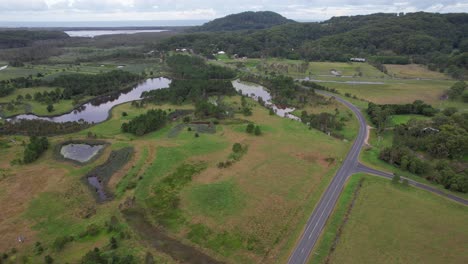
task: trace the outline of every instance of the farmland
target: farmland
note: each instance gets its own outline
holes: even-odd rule
[[[328,263],[436,263],[460,263],[468,257],[463,246],[467,244],[467,235],[464,226],[468,216],[466,207],[445,199],[414,188],[392,183],[388,180],[362,175],[356,175],[352,177],[363,178],[362,185],[356,195],[356,201],[350,210],[349,219],[344,225],[334,251],[328,254],[328,248],[320,247],[325,252],[319,252],[320,255],[328,255]],[[343,209],[349,206],[351,199],[343,196],[334,214],[339,214]],[[329,225],[325,234],[329,231],[336,235],[336,226]],[[330,220],[330,224],[344,216],[335,215]],[[349,188],[354,189],[359,188],[354,184],[350,184],[345,193],[347,193]],[[326,257],[322,257],[320,263],[324,263]],[[433,214],[433,210],[437,210],[438,214]]]

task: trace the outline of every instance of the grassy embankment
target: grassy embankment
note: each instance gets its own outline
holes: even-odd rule
[[[468,219],[468,211],[466,207],[436,195],[411,187],[406,187],[401,184],[395,185],[388,180],[365,175],[354,175],[348,184],[339,201],[334,213],[328,222],[324,233],[310,263],[325,263],[332,243],[335,239],[338,227],[342,225],[344,214],[350,203],[358,178],[364,178],[363,182],[349,215],[349,219],[344,225],[335,249],[329,256],[329,263],[463,263],[468,256],[466,250],[468,232],[464,225]]]

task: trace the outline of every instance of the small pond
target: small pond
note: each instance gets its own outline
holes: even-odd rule
[[[251,83],[243,82],[239,80],[234,80],[232,83],[234,87],[238,92],[241,91],[243,95],[250,97],[259,102],[259,98],[262,98],[265,103],[265,106],[273,109],[278,116],[300,121],[300,118],[296,116],[291,114],[296,108],[281,108],[273,104],[272,97],[270,93],[267,89],[260,85]]]
[[[93,145],[85,144],[79,143],[81,144],[77,144],[69,143],[71,144],[63,145],[60,150],[60,153],[64,158],[76,161],[81,163],[85,163],[89,161],[99,153],[104,147],[104,145]]]

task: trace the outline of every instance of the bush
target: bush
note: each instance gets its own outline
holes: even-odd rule
[[[54,263],[54,259],[49,255],[46,255],[44,258],[44,260],[46,264],[50,264]]]
[[[254,132],[256,136],[262,135],[261,134],[261,130],[259,126],[257,125],[255,128],[255,132]]]
[[[66,244],[73,241],[74,239],[74,237],[72,236],[63,236],[61,237],[57,237],[53,243],[53,245],[52,245],[55,250],[60,251],[64,248]]]
[[[242,145],[239,143],[235,143],[232,148],[232,150],[234,153],[238,153],[242,151]]]
[[[128,116],[128,113],[126,112],[122,112],[122,117],[124,117]]]
[[[198,132],[197,134],[196,132],[194,136],[196,137],[194,138],[196,138],[200,137],[199,136]]]
[[[393,179],[392,177],[392,182],[395,183],[399,183],[400,181],[400,176],[398,174],[394,174]]]
[[[254,131],[255,127],[253,123],[249,123],[246,128],[246,132],[250,134],[252,134]]]

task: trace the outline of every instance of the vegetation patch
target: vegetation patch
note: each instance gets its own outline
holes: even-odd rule
[[[208,216],[218,219],[222,219],[227,216],[235,214],[243,207],[243,196],[237,185],[232,181],[224,181],[221,182],[199,185],[192,188],[188,197],[190,198],[189,206],[195,211]]]
[[[98,166],[88,173],[85,178],[90,184],[89,186],[96,195],[97,200],[101,202],[112,198],[111,192],[107,189],[107,185],[112,175],[123,167],[130,159],[134,151],[133,147],[126,147],[116,151],[112,151],[107,161],[103,164]]]

